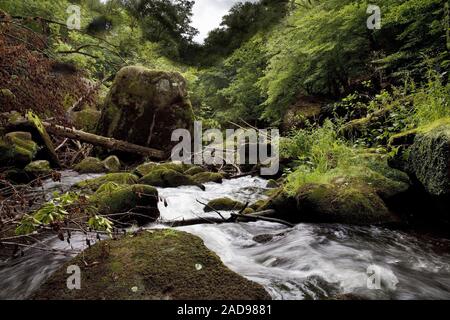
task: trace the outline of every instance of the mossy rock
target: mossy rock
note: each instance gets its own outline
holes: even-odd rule
[[[270,179],[267,183],[266,188],[272,189],[279,188],[280,186],[277,181],[276,181],[272,179]]]
[[[220,198],[209,201],[207,205],[204,207],[204,211],[207,212],[211,212],[215,210],[220,211],[237,211],[242,210],[245,206],[245,204],[241,203],[241,202],[230,199],[231,198],[223,197],[225,198]]]
[[[128,236],[118,240],[110,240],[98,243],[63,266],[48,279],[33,296],[34,299],[81,300],[269,300],[270,296],[262,286],[244,278],[228,269],[216,254],[208,250],[201,239],[193,235],[183,232],[171,230],[148,230],[137,236]],[[78,265],[81,269],[81,276],[82,290],[67,290],[67,267],[71,265]]]
[[[121,163],[119,158],[116,156],[110,156],[105,159],[102,162],[107,171],[112,173],[120,171],[121,167]]]
[[[148,69],[138,66],[129,66],[121,69],[117,75],[106,98],[97,129],[98,135],[110,137],[139,145],[151,147],[166,151],[170,151],[175,143],[171,142],[172,132],[177,129],[186,129],[190,130],[193,126],[193,115],[192,106],[189,99],[186,82],[182,75],[176,72],[168,72]]]
[[[193,166],[184,172],[185,175],[193,176],[197,174],[206,172],[207,171],[203,168],[199,166]]]
[[[101,115],[101,112],[95,109],[91,108],[87,108],[78,112],[74,112],[71,114],[72,120],[76,128],[84,131],[94,133]]]
[[[355,185],[357,184],[339,186],[328,184],[307,184],[298,191],[296,196],[297,202],[297,208],[298,222],[331,223],[341,223],[362,225],[379,224],[398,222],[398,218],[392,214],[378,194],[374,190],[363,185]]]
[[[450,197],[450,124],[435,127],[431,130],[419,134],[415,137],[414,142],[403,154],[404,164],[403,169],[412,177],[414,181],[418,181],[431,196],[443,196]]]
[[[200,184],[211,182],[218,183],[222,183],[223,181],[223,175],[219,173],[206,172],[202,172],[197,174],[195,174],[192,178],[198,183],[202,183]]]
[[[34,161],[28,164],[24,169],[24,171],[32,176],[36,177],[46,175],[52,172],[49,161],[45,160],[37,160],[39,161]]]
[[[74,170],[81,174],[92,173],[105,173],[108,171],[104,164],[100,159],[93,157],[88,157],[84,159],[74,167]]]
[[[98,190],[102,185],[106,183],[111,182],[118,184],[132,185],[137,183],[139,178],[135,175],[131,173],[111,173],[100,177],[86,180],[82,181],[75,185],[76,188],[84,189],[88,189],[92,191]]]
[[[31,162],[36,155],[39,150],[38,146],[32,139],[32,135],[28,132],[19,132],[10,132],[0,139],[0,163],[3,165],[13,165],[18,167],[22,167],[26,165]]]
[[[150,173],[158,164],[159,163],[153,162],[147,162],[140,165],[135,169],[134,173],[140,177],[142,177]]]
[[[241,214],[248,215],[255,213],[255,210],[249,207],[243,210],[245,211],[241,212],[243,213]]]
[[[172,162],[162,163],[161,164],[154,162],[148,162],[138,166],[135,170],[136,174],[137,174],[142,177],[151,173],[152,171],[157,170],[170,169],[182,174],[191,168],[191,166],[186,164],[176,162]]]
[[[189,176],[187,176],[174,170],[162,168],[158,167],[151,171],[150,173],[139,179],[139,183],[163,188],[173,188],[183,186],[197,186],[203,190],[205,190],[204,186],[197,182]]]
[[[90,199],[91,203],[95,205],[101,214],[108,215],[114,215],[114,219],[124,222],[136,221],[139,225],[143,225],[147,223],[156,221],[159,217],[158,202],[159,201],[158,192],[156,188],[146,185],[113,185],[110,183],[102,185]]]

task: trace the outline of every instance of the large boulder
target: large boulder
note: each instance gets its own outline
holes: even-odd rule
[[[105,102],[97,131],[99,135],[110,137],[140,145],[159,149],[170,150],[172,146],[171,135],[175,129],[191,129],[193,121],[192,107],[188,97],[185,80],[179,73],[150,70],[143,67],[132,66],[121,69],[117,75]]]
[[[196,181],[191,177],[183,174],[171,169],[160,168],[157,165],[157,167],[138,181],[141,184],[149,185],[157,187],[166,188],[173,188],[183,186],[198,186],[200,189],[205,190],[204,186]]]
[[[397,148],[397,152],[390,161],[391,166],[402,170],[408,174],[416,189],[421,191],[428,197],[429,203],[426,210],[431,214],[440,213],[442,218],[449,223],[450,219],[450,119],[442,119],[425,127],[423,127],[397,135],[391,138],[391,146]],[[427,199],[425,197],[422,202],[425,203]]]
[[[22,132],[11,132],[0,138],[0,161],[1,165],[14,165],[19,167],[23,167],[32,161],[36,155],[39,149],[38,145],[32,140],[32,135],[28,132]]]
[[[208,250],[201,239],[188,233],[168,229],[166,230],[148,230],[137,236],[128,236],[118,240],[110,240],[98,243],[62,267],[45,282],[34,295],[33,299],[84,300],[269,300],[270,296],[262,286],[239,275],[227,268],[216,254]],[[71,265],[80,265],[82,278],[82,290],[68,290],[67,285],[67,268]]]
[[[135,221],[140,225],[155,221],[159,218],[160,214],[158,207],[159,196],[158,195],[158,191],[153,187],[145,185],[120,185],[109,182],[105,185],[101,186],[91,198],[91,202],[96,206],[97,206],[100,213],[106,215],[114,215],[114,219],[123,222]]]

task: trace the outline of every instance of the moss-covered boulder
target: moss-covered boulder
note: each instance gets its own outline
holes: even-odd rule
[[[140,225],[156,221],[159,217],[158,202],[159,201],[158,192],[155,188],[147,185],[125,185],[113,184],[109,182],[98,189],[96,193],[92,196],[90,200],[98,209],[101,214],[108,215],[114,215],[114,219],[123,222],[135,221]]]
[[[210,212],[215,210],[222,211],[237,211],[242,210],[245,206],[245,204],[241,203],[241,202],[230,199],[231,198],[223,197],[225,198],[220,198],[209,201],[205,207],[204,206],[204,211],[206,212]]]
[[[38,177],[41,176],[46,175],[52,172],[49,161],[45,160],[37,160],[39,161],[34,161],[28,164],[24,169],[25,172],[30,175],[34,177]]]
[[[192,177],[196,182],[201,184],[211,182],[218,183],[222,183],[224,178],[222,174],[218,173],[208,172],[203,172],[196,174]]]
[[[151,162],[147,162],[140,165],[135,169],[135,173],[141,177],[147,175],[153,171],[156,170],[168,169],[176,171],[179,173],[183,174],[188,170],[195,167],[195,166],[184,164],[180,162],[171,162],[161,163]]]
[[[86,180],[80,182],[75,185],[75,188],[83,189],[87,189],[93,191],[98,190],[102,185],[106,183],[111,182],[121,185],[121,184],[128,185],[132,185],[137,183],[139,178],[135,175],[131,173],[111,173],[100,177]]]
[[[167,188],[183,186],[197,186],[203,190],[205,190],[205,187],[190,177],[171,169],[157,168],[149,172],[150,173],[139,179],[139,183],[163,188]]]
[[[406,144],[413,142],[405,148],[401,149],[400,151],[390,163],[408,173],[413,181],[420,183],[427,192],[433,196],[450,196],[450,123],[437,126],[432,126],[427,129],[420,129],[416,131],[414,137],[402,141]],[[392,141],[398,144],[400,140],[398,137]],[[409,136],[413,136],[410,132]]]
[[[100,159],[93,157],[88,157],[84,159],[74,167],[74,170],[78,172],[83,174],[88,173],[104,173],[108,172],[104,164]]]
[[[120,171],[121,167],[121,163],[119,158],[116,156],[110,156],[105,159],[102,162],[107,171],[112,173]]]
[[[76,128],[82,130],[86,132],[90,132],[94,133],[101,115],[101,112],[93,108],[87,108],[85,109],[77,112],[73,112],[71,115],[72,120]]]
[[[28,132],[23,132],[20,131],[16,132],[11,132],[0,138],[0,161],[1,165],[12,165],[22,167],[26,165],[31,162],[36,155],[39,149],[38,145],[32,140],[32,135]]]
[[[188,233],[170,230],[149,230],[136,236],[128,236],[122,239],[105,241],[97,244],[63,266],[48,279],[40,288],[33,298],[38,299],[79,300],[267,300],[271,298],[263,287],[231,271],[223,264],[218,256],[206,248],[201,239]],[[68,265],[78,265],[81,269],[81,276],[82,290],[67,290],[67,269]]]
[[[158,164],[159,163],[153,162],[147,162],[140,165],[135,169],[134,173],[140,177],[142,177],[150,173]]]
[[[207,171],[203,168],[199,166],[192,166],[192,167],[185,171],[184,174],[192,176],[194,176],[198,174],[206,172]]]
[[[399,220],[390,211],[380,197],[375,193],[373,189],[367,188],[361,185],[340,185],[340,186],[329,184],[308,184],[299,189],[296,196],[297,202],[297,210],[298,222],[331,223],[362,224],[377,224],[395,222]]]
[[[117,75],[105,101],[97,131],[100,135],[114,138],[136,144],[170,151],[173,145],[171,138],[172,132],[176,129],[191,129],[193,121],[192,107],[188,97],[185,80],[179,73],[150,70],[143,67],[132,66],[122,68]]]

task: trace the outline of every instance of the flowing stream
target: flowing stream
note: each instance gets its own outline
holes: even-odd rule
[[[178,228],[201,237],[207,247],[215,252],[230,269],[264,286],[274,299],[319,299],[334,298],[347,294],[368,299],[450,299],[450,241],[415,235],[410,233],[375,227],[361,227],[337,225],[300,224],[293,228],[288,228],[280,224],[264,222],[232,223],[214,225],[200,225]],[[227,180],[222,184],[207,184],[205,193],[194,187],[159,189],[160,195],[165,198],[168,206],[160,205],[162,220],[174,220],[213,216],[218,217],[215,213],[204,214],[202,205],[196,200],[203,202],[225,196],[244,202],[253,202],[264,197],[266,181],[253,177],[246,177],[233,180]],[[71,256],[31,250],[22,257],[0,263],[0,299],[25,299]],[[66,191],[73,184],[88,177],[68,171],[63,173],[61,183],[46,182],[43,188],[51,194],[55,190]],[[45,241],[45,245],[62,250],[70,250],[69,244],[52,237]],[[75,236],[72,240],[72,247],[79,249],[85,249],[85,237]]]

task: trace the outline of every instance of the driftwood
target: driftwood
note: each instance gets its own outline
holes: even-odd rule
[[[54,135],[72,139],[98,146],[111,150],[119,151],[136,154],[158,160],[166,160],[168,155],[163,151],[134,144],[123,141],[105,137],[89,133],[83,131],[43,122],[44,125],[48,132]]]
[[[272,215],[276,212],[273,210],[266,210],[264,211],[256,212],[252,214],[245,215],[240,213],[232,213],[229,219],[209,217],[207,218],[203,218],[201,217],[192,219],[163,222],[163,226],[164,225],[171,227],[179,227],[196,225],[203,224],[217,224],[228,223],[245,222],[264,221],[282,224],[291,228],[295,227],[295,225],[283,220],[274,218],[267,217],[267,215]]]
[[[109,150],[131,153],[157,160],[165,160],[168,158],[166,152],[159,150],[134,144],[124,141],[97,135],[79,130],[49,123],[41,120],[42,125],[48,133],[65,138],[67,138],[94,145],[95,146],[99,146]],[[23,130],[35,128],[35,126],[30,120],[25,119],[15,121],[6,128],[9,130],[13,130],[18,129]],[[8,117],[0,114],[0,115],[7,119]]]

